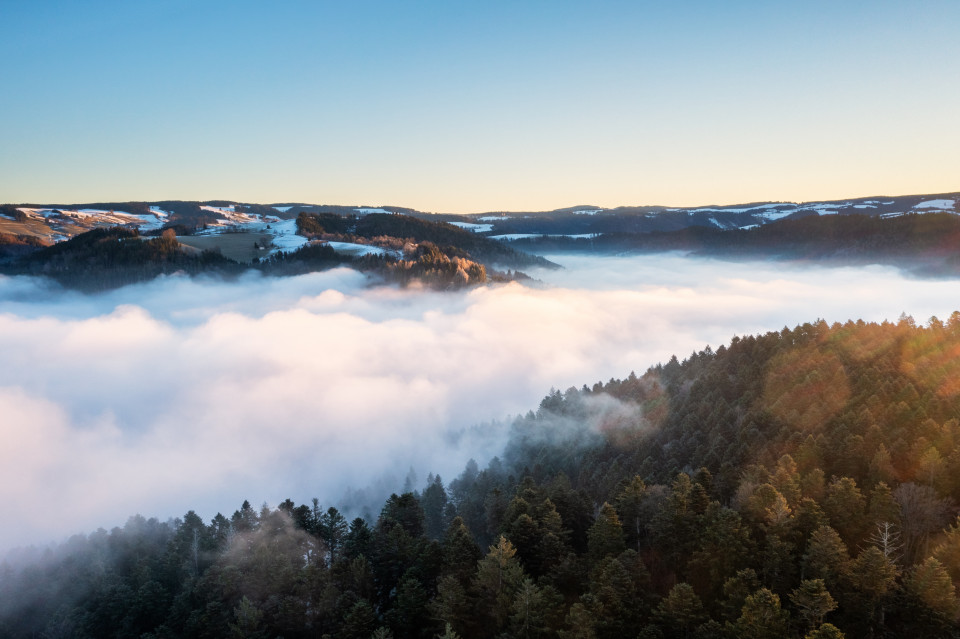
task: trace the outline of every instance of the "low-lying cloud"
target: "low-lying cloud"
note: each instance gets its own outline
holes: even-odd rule
[[[364,488],[390,475],[397,490],[410,467],[452,479],[471,456],[483,463],[504,445],[505,427],[470,428],[534,408],[551,387],[562,389],[641,371],[675,353],[682,359],[695,350],[728,342],[733,335],[763,332],[821,318],[831,322],[857,318],[895,321],[904,310],[923,322],[933,313],[945,319],[953,309],[957,282],[907,280],[889,268],[793,269],[777,263],[739,264],[658,256],[630,258],[555,257],[566,270],[541,273],[545,286],[506,285],[452,293],[370,286],[362,274],[344,269],[279,280],[252,275],[231,282],[173,277],[92,297],[63,291],[41,280],[0,277],[0,491],[7,524],[0,532],[0,548],[58,539],[69,534],[118,525],[134,512],[164,518],[194,509],[207,519],[220,510],[228,515],[243,501],[276,503],[288,496],[301,503],[316,495],[324,505],[334,504],[350,488]]]

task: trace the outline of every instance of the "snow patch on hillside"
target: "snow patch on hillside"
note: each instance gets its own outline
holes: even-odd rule
[[[676,208],[666,208],[665,211],[674,212],[678,212],[683,211],[689,214],[700,213],[730,213],[739,214],[751,212],[755,215],[771,219],[775,219],[791,213],[796,209],[796,205],[787,203],[769,203],[761,205],[748,207],[701,207],[692,209]],[[766,212],[770,209],[779,209],[782,208],[790,209],[785,212],[774,211],[772,212]]]
[[[799,207],[799,210],[815,211],[819,215],[832,215],[837,213],[839,208],[848,208],[852,206],[851,202],[838,203],[834,202],[832,203],[816,203],[804,204]]]
[[[285,220],[269,224],[270,228],[264,230],[273,234],[273,253],[280,251],[291,252],[300,248],[310,242],[307,238],[297,234],[296,220]]]
[[[797,209],[794,205],[789,205],[792,207],[785,210],[777,210],[765,211],[753,214],[756,216],[762,218],[768,221],[775,221],[783,218],[795,213]],[[773,208],[772,206],[767,208]]]
[[[948,199],[936,199],[921,202],[917,204],[912,208],[917,209],[927,209],[950,210],[950,211],[954,210],[955,203],[954,200]]]
[[[488,232],[493,229],[493,224],[478,224],[466,222],[449,222],[453,225],[477,233]]]
[[[141,231],[147,231],[159,229],[166,223],[167,213],[155,207],[150,207],[151,214],[134,214],[123,211],[91,209],[51,209],[17,208],[30,217],[41,218],[54,226],[57,219],[70,220],[89,226],[135,226]],[[66,239],[66,234],[57,233],[56,241]]]
[[[226,207],[218,207],[202,205],[200,210],[216,213],[221,216],[217,220],[218,225],[231,226],[240,226],[264,222],[259,215],[244,213],[236,210],[233,205]]]

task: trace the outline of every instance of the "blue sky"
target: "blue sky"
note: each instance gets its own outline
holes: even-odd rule
[[[226,199],[272,203],[292,201],[405,206],[436,212],[543,209],[573,205],[695,205],[767,200],[807,200],[960,190],[960,81],[960,2],[458,2],[42,2],[0,1],[0,87],[0,201],[46,203],[165,199]]]

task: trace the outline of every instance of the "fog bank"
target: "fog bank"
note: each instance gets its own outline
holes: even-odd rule
[[[564,389],[624,375],[739,335],[774,330],[808,321],[892,320],[905,311],[924,323],[934,313],[944,319],[957,307],[958,282],[906,280],[892,268],[794,268],[775,263],[739,264],[670,256],[618,258],[549,256],[567,269],[536,274],[545,286],[509,285],[449,293],[371,286],[362,274],[346,269],[277,280],[251,274],[235,282],[169,277],[91,297],[65,291],[40,280],[0,277],[0,493],[8,524],[0,532],[0,548],[56,540],[73,533],[117,525],[134,513],[164,518],[195,509],[207,520],[219,510],[228,516],[246,498],[256,506],[289,497],[300,503],[318,496],[324,505],[335,504],[346,491],[393,477],[397,491],[411,466],[423,481],[430,470],[449,482],[472,456],[482,464],[503,445],[504,429],[470,429],[474,425],[534,409],[551,387]]]

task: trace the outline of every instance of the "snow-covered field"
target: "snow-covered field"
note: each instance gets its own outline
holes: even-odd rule
[[[453,225],[477,233],[490,232],[493,228],[493,224],[480,224],[465,222],[449,222]]]
[[[216,213],[221,216],[218,220],[219,225],[229,226],[253,224],[259,223],[263,221],[262,217],[258,215],[245,213],[235,210],[235,206],[232,205],[227,207],[201,206],[201,210]]]
[[[769,203],[752,207],[702,207],[693,209],[673,208],[666,208],[665,211],[673,212],[684,211],[688,213],[722,212],[729,213],[745,213],[751,211],[759,211],[767,209],[775,209],[785,207],[795,210],[797,208],[795,204],[785,203]]]
[[[67,224],[74,223],[90,226],[135,226],[142,231],[157,230],[167,222],[168,213],[156,207],[150,207],[151,214],[132,214],[127,212],[114,210],[82,209],[23,208],[16,209],[30,217],[42,219],[57,232],[59,224]],[[65,234],[55,232],[50,238],[55,241],[68,238]]]
[[[156,206],[150,206],[150,214],[134,214],[122,211],[88,209],[18,208],[29,217],[42,220],[52,229],[49,235],[50,240],[57,242],[69,239],[71,233],[61,230],[78,226],[88,228],[118,226],[135,226],[140,232],[150,232],[161,228],[168,222],[170,213]],[[217,207],[203,205],[200,209],[218,214],[218,221],[196,234],[206,236],[213,236],[228,232],[268,233],[273,236],[272,245],[265,257],[280,251],[293,251],[308,243],[308,239],[296,233],[296,220],[285,220],[237,211],[235,206]]]
[[[948,199],[936,199],[934,200],[924,201],[919,203],[912,208],[917,209],[931,209],[948,210],[953,211],[955,206],[954,200]]]
[[[291,252],[300,248],[310,241],[301,235],[296,234],[296,220],[283,220],[285,221],[274,222],[270,224],[271,229],[264,229],[274,234],[273,241],[274,252],[279,251]]]

